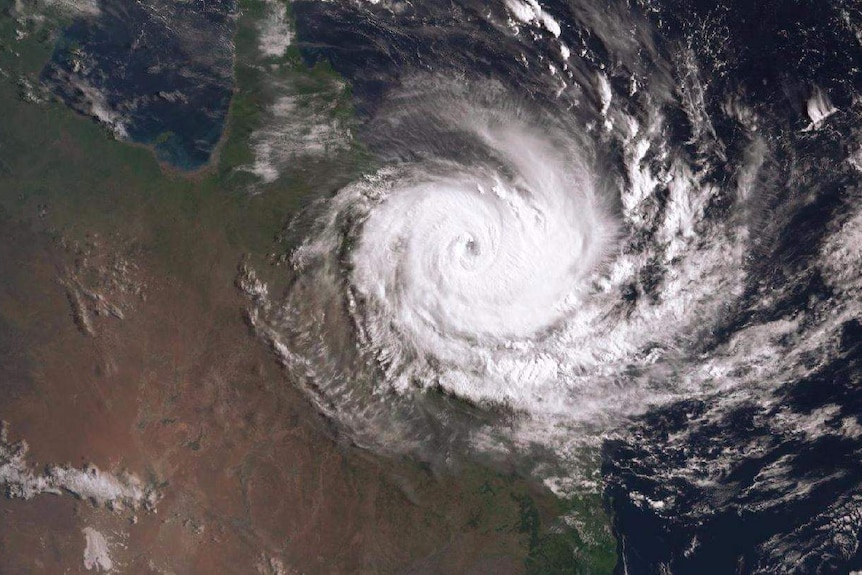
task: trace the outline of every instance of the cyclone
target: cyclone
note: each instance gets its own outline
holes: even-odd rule
[[[647,210],[639,188],[627,188],[606,161],[588,127],[539,108],[527,109],[504,87],[492,81],[472,84],[422,76],[389,97],[388,108],[369,132],[386,165],[318,205],[312,231],[290,255],[295,280],[281,304],[269,304],[256,316],[291,364],[309,377],[313,395],[340,421],[375,445],[382,426],[388,447],[411,445],[407,437],[428,432],[425,418],[449,420],[450,414],[428,415],[428,395],[440,392],[479,411],[504,410],[512,415],[498,422],[505,441],[551,441],[563,429],[582,429],[566,442],[594,444],[597,430],[610,428],[624,416],[703,388],[702,382],[674,376],[684,353],[695,353],[699,335],[715,323],[715,311],[740,291],[746,232],[737,221],[708,221],[704,208],[717,191],[709,185],[697,190],[694,176],[681,163],[669,167],[673,193],[665,210]],[[653,295],[631,296],[647,290],[644,272],[659,261],[666,270]],[[656,244],[634,241],[646,233],[658,235]],[[497,426],[482,424],[482,437]],[[640,169],[632,156],[630,170]]]
[[[438,349],[446,343],[426,341],[436,334],[453,339],[485,339],[500,341],[527,338],[555,324],[566,314],[567,302],[583,276],[591,272],[606,247],[611,226],[596,204],[592,183],[577,163],[567,169],[539,139],[528,134],[493,134],[488,145],[499,146],[517,176],[508,182],[499,175],[476,168],[461,174],[427,175],[427,181],[411,181],[403,188],[390,190],[365,223],[361,240],[353,257],[357,289],[365,299],[373,299],[390,312],[418,346]]]
[[[505,121],[500,111],[472,108],[469,123],[458,128],[478,153],[470,164],[432,161],[402,168],[399,172],[386,174],[368,191],[373,195],[350,257],[352,294],[364,303],[357,321],[385,368],[399,375],[389,379],[394,388],[407,388],[410,379],[442,382],[448,391],[473,399],[518,402],[529,390],[506,389],[505,373],[493,375],[494,367],[504,361],[518,362],[526,369],[524,348],[553,337],[577,312],[588,282],[615,244],[615,219],[582,150],[561,138],[556,144],[520,119]],[[438,112],[439,121],[453,123],[455,118]]]

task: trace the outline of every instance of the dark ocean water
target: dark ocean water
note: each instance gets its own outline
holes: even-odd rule
[[[610,441],[604,446],[604,473],[610,482],[605,494],[613,514],[628,573],[662,573],[668,567],[671,573],[719,573],[786,572],[780,557],[765,553],[763,546],[780,537],[784,556],[802,555],[791,564],[796,573],[843,573],[862,567],[862,556],[858,552],[858,493],[862,470],[858,439],[826,435],[814,439],[776,433],[768,422],[779,410],[765,411],[752,405],[730,411],[721,418],[698,427],[685,442],[666,449],[667,436],[680,432],[706,410],[705,402],[685,402],[649,414],[637,423],[636,442]],[[862,414],[862,358],[862,332],[856,320],[844,325],[842,357],[817,371],[816,375],[790,384],[775,392],[776,405],[806,414],[827,405],[840,406],[840,414]],[[686,470],[694,457],[720,458],[724,450],[742,450],[753,442],[763,446],[762,452],[738,459],[717,483],[700,488],[692,481],[674,480],[673,469]],[[760,472],[785,458],[791,462],[779,489],[759,488]],[[634,491],[656,501],[674,496],[679,514],[659,514],[628,497]],[[836,515],[827,513],[836,503],[845,505]],[[781,501],[788,493],[804,494]]]
[[[178,2],[114,2],[109,0],[102,3],[100,16],[80,18],[67,28],[58,42],[51,60],[42,73],[42,78],[66,104],[86,114],[95,116],[94,100],[116,121],[118,135],[134,142],[153,146],[160,160],[183,170],[192,170],[206,164],[221,137],[233,89],[233,39],[236,6],[233,0]]]
[[[607,501],[613,513],[627,573],[844,573],[862,567],[859,549],[860,442],[858,438],[835,432],[841,418],[858,419],[862,411],[862,335],[858,318],[842,324],[839,350],[826,364],[812,354],[813,374],[774,389],[769,407],[755,401],[699,419],[711,407],[721,403],[717,398],[681,403],[651,412],[633,424],[633,441],[608,441],[603,454]],[[740,328],[789,316],[804,317],[821,301],[827,308],[834,294],[817,269],[818,252],[834,223],[845,220],[858,209],[853,199],[859,187],[859,176],[843,160],[858,142],[857,115],[850,113],[834,118],[829,130],[814,134],[801,131],[808,122],[806,102],[813,84],[827,90],[836,108],[847,109],[860,94],[862,51],[852,27],[838,25],[843,21],[860,22],[859,3],[760,2],[724,4],[667,2],[661,7],[662,31],[672,34],[698,26],[708,14],[720,13],[725,41],[718,49],[706,42],[693,47],[712,70],[712,99],[707,102],[719,139],[733,143],[733,127],[719,113],[726,93],[738,94],[758,104],[767,120],[762,127],[777,144],[766,178],[772,197],[764,209],[763,235],[772,239],[757,254],[757,271],[736,313],[730,314],[716,341],[726,341]],[[784,432],[775,422],[782,410],[810,415],[828,406],[831,414],[812,435]],[[700,485],[691,479],[692,460],[722,460],[730,452],[731,461],[720,475]],[[767,215],[805,195],[812,199],[776,228]],[[660,512],[629,497],[634,491],[656,501],[674,497],[674,510]],[[755,305],[765,290],[778,296],[770,306]],[[780,468],[781,481],[764,481],[764,475]],[[669,442],[668,438],[684,431],[685,441]]]

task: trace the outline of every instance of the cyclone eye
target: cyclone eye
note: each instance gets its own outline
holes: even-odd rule
[[[471,269],[476,265],[477,261],[482,255],[480,245],[476,239],[468,232],[464,232],[457,237],[455,243],[455,259],[466,269]]]
[[[480,250],[479,246],[476,241],[472,238],[468,238],[465,243],[465,248],[467,253],[472,256],[477,256],[480,254]]]

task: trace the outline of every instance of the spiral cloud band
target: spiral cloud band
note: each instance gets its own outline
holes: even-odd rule
[[[435,89],[394,95],[368,136],[386,167],[346,187],[317,208],[322,214],[291,257],[294,277],[285,298],[277,303],[261,297],[253,318],[324,411],[362,442],[389,447],[422,443],[458,418],[452,409],[435,404],[437,392],[482,412],[501,410],[514,415],[483,428],[493,437],[496,423],[532,428],[530,442],[577,426],[598,430],[628,414],[704,386],[701,375],[673,376],[675,356],[710,325],[716,309],[740,290],[744,235],[732,226],[706,220],[704,207],[716,190],[696,184],[684,165],[673,165],[660,175],[671,192],[662,210],[651,203],[650,188],[660,184],[641,160],[650,149],[661,147],[660,134],[646,132],[629,145],[628,165],[634,186],[620,187],[621,178],[603,169],[594,135],[574,122],[564,125],[536,110],[524,111],[497,85],[471,87],[437,80]],[[657,279],[648,272],[658,266],[664,271]],[[653,241],[635,241],[650,233]]]

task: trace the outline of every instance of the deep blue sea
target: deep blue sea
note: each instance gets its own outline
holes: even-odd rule
[[[42,72],[42,78],[66,104],[86,114],[95,115],[94,106],[102,106],[122,127],[118,134],[134,142],[152,146],[159,160],[182,170],[193,170],[206,164],[221,137],[233,90],[233,38],[236,6],[234,0],[196,1],[190,2],[103,2],[100,16],[79,18],[64,30],[51,59]]]

